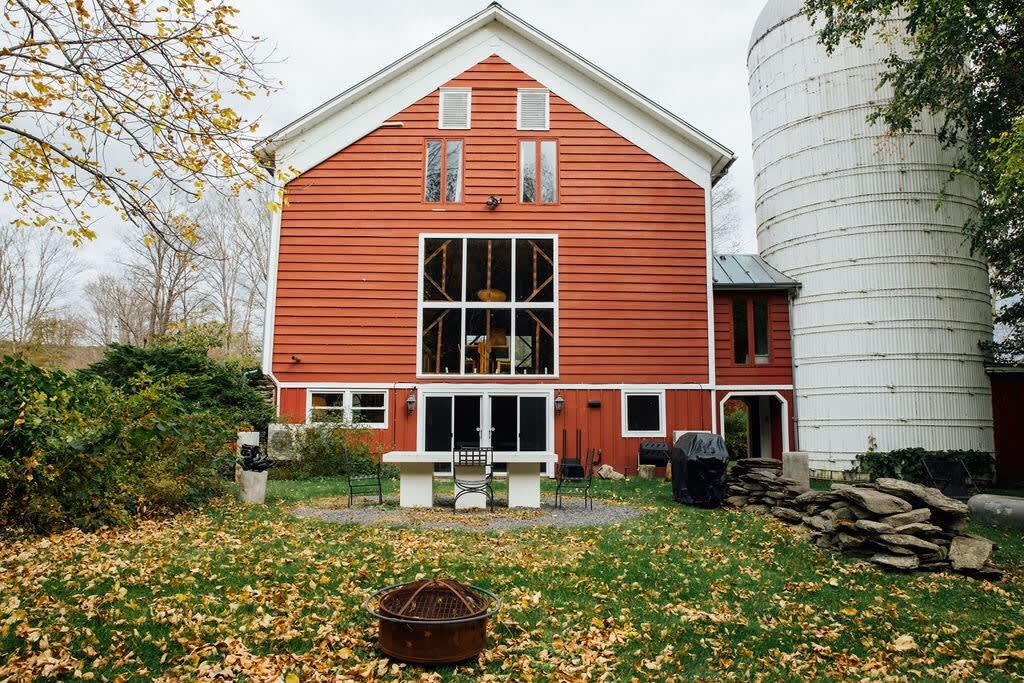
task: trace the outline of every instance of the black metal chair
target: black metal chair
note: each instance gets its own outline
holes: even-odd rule
[[[593,510],[592,482],[594,473],[602,459],[602,449],[589,448],[583,462],[578,458],[564,458],[559,462],[556,477],[555,508],[561,508],[564,501],[563,490],[582,490],[584,498],[584,508],[588,507]]]
[[[921,463],[929,480],[930,485],[938,489],[944,494],[953,498],[966,499],[970,497],[970,489],[974,482],[971,474],[960,458],[922,456]]]
[[[378,497],[378,504],[383,504],[382,485],[382,468],[380,463],[374,463],[372,471],[366,474],[358,474],[354,473],[348,450],[344,449],[341,453],[347,477],[348,491],[348,505],[352,508],[354,493],[376,493]]]
[[[475,448],[460,448],[453,450],[452,463],[452,474],[455,490],[455,506],[460,497],[467,494],[483,494],[488,502],[489,509],[493,512],[494,504],[493,477],[493,450],[489,448],[473,447]],[[483,468],[483,474],[476,473],[460,476],[459,468]]]

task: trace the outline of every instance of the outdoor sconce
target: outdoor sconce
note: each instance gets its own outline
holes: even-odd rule
[[[501,204],[502,200],[500,196],[490,195],[486,201],[486,204],[489,210],[494,210]]]
[[[291,357],[292,361],[296,363],[301,363],[301,359],[296,355],[292,354]]]
[[[416,394],[415,390],[411,390],[407,397],[406,404],[407,410],[410,415],[414,412],[416,403]]]
[[[565,401],[561,393],[554,398],[554,407],[556,413],[561,413],[564,407]]]

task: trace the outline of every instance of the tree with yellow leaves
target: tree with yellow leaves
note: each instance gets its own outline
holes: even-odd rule
[[[261,71],[267,57],[263,40],[243,35],[233,23],[238,9],[216,0],[4,0],[0,36],[0,196],[14,211],[14,225],[61,230],[77,244],[95,237],[95,224],[112,213],[160,239],[194,241],[196,235],[166,228],[174,221],[157,198],[169,192],[186,199],[198,199],[209,187],[232,194],[259,184],[262,173],[251,149],[257,124],[235,111],[239,103],[275,89]]]

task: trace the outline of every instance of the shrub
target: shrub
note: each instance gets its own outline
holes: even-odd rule
[[[196,411],[193,406],[179,399],[180,380],[173,378],[154,381],[140,374],[123,389],[109,385],[94,374],[39,368],[23,361],[6,358],[0,361],[0,519],[43,533],[72,526],[88,529],[127,522],[134,516],[160,514],[195,505],[221,490],[222,482],[215,471],[230,454],[227,447],[235,430],[232,422],[214,411]]]
[[[152,379],[178,378],[177,398],[196,410],[216,412],[235,422],[236,426],[251,425],[256,430],[264,432],[268,423],[274,416],[274,409],[266,403],[263,395],[250,386],[241,366],[237,361],[219,362],[209,357],[207,347],[187,339],[170,338],[156,342],[144,348],[112,343],[103,358],[86,370],[117,388],[127,388],[138,377],[143,376]]]
[[[749,420],[747,406],[743,401],[731,400],[726,403],[725,410],[725,436],[726,446],[731,459],[745,458],[749,454],[748,425]]]
[[[274,468],[270,470],[271,477],[277,479],[301,479],[305,478],[368,474],[375,470],[378,459],[372,446],[368,430],[357,428],[339,422],[335,423],[320,423],[295,431],[295,449],[300,458],[295,460],[277,461]]]
[[[976,481],[992,482],[995,474],[995,456],[991,453],[969,450],[931,451],[918,447],[883,452],[869,451],[858,456],[856,470],[868,474],[872,480],[882,477],[896,478],[923,484],[930,483],[922,462],[924,456],[940,458],[960,459]]]

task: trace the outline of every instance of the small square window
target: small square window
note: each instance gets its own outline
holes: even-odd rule
[[[622,433],[624,437],[633,437],[648,436],[659,437],[665,435],[665,425],[664,392],[623,392],[622,408],[623,414],[623,428]]]

